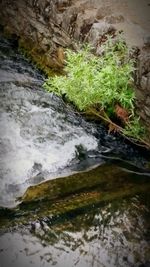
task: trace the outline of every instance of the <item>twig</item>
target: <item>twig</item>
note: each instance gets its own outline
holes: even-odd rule
[[[105,116],[103,116],[96,111],[92,109],[89,109],[89,111],[98,117],[100,117],[100,118],[108,123],[111,123],[113,125],[120,131],[121,135],[134,144],[140,146],[140,147],[149,148],[150,150],[150,144],[148,143],[144,140],[142,138],[136,139],[129,137],[123,133],[123,131],[124,129],[120,126],[113,122],[111,120],[105,112],[103,111]],[[136,143],[139,141],[144,144],[142,144]]]

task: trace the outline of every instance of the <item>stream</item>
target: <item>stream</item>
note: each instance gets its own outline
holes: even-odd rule
[[[73,108],[52,93],[45,92],[42,87],[45,78],[43,74],[32,65],[18,50],[16,40],[9,40],[0,35],[0,179],[0,267],[26,267],[31,266],[40,267],[44,266],[69,267],[75,266],[80,267],[143,267],[150,266],[150,244],[149,225],[150,209],[149,205],[150,175],[149,163],[150,157],[149,152],[137,147],[118,135],[108,134],[104,126],[99,123],[89,121],[76,112]]]

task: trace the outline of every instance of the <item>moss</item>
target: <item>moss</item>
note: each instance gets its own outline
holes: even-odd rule
[[[24,224],[28,224],[29,221],[39,220],[43,218],[50,217],[52,223],[59,219],[59,222],[63,218],[67,216],[67,214],[73,214],[75,215],[82,211],[89,210],[94,207],[98,206],[101,203],[118,199],[118,200],[128,196],[131,196],[136,194],[148,192],[150,189],[150,184],[144,184],[141,188],[141,184],[135,185],[131,184],[126,187],[109,190],[104,190],[99,187],[97,189],[87,192],[83,192],[78,194],[70,195],[70,196],[53,201],[46,200],[42,201],[40,200],[36,202],[23,203],[11,214],[5,212],[5,216],[1,214],[1,219],[0,228],[3,229],[10,227],[18,226]]]
[[[3,26],[2,34],[3,34],[5,38],[11,39],[15,39],[14,38],[18,40],[18,45],[19,49],[23,55],[27,58],[33,63],[34,63],[36,67],[42,71],[47,76],[53,76],[54,74],[58,74],[62,71],[59,69],[58,70],[58,66],[56,67],[50,56],[47,55],[47,53],[43,53],[43,50],[41,50],[40,46],[36,44],[31,40],[29,39],[25,39],[24,37],[20,37],[13,33],[12,28],[8,27],[10,26],[5,26],[4,28]]]
[[[58,179],[47,181],[38,185],[29,187],[25,194],[23,195],[22,199],[23,203],[43,198],[54,199],[76,193],[96,187],[100,185],[102,185],[107,182],[107,185],[111,187],[113,182],[114,183],[117,179],[119,185],[120,178],[122,180],[126,180],[126,173],[121,171],[120,169],[113,165],[107,166],[109,165],[103,165],[91,170],[87,172],[82,172],[68,176],[69,177],[62,177]]]
[[[52,58],[52,57],[48,52],[48,51],[44,53],[42,49],[38,45],[33,43],[33,41],[22,39],[24,38],[20,38],[19,41],[19,48],[21,52],[35,64],[37,68],[43,71],[46,76],[52,76],[55,74],[61,74],[63,71],[62,67],[58,66]]]
[[[30,187],[26,192],[22,198],[22,203],[14,209],[10,210],[0,211],[1,219],[1,228],[5,228],[11,226],[25,224],[30,220],[34,220],[50,216],[54,222],[58,216],[60,220],[66,214],[71,213],[75,214],[82,210],[90,209],[94,206],[98,205],[102,202],[111,201],[125,197],[134,195],[138,193],[149,192],[150,188],[149,176],[139,176],[134,173],[128,173],[124,171],[112,164],[108,164],[106,165],[100,166],[87,172],[83,172],[75,174],[69,176],[48,181],[35,186]]]

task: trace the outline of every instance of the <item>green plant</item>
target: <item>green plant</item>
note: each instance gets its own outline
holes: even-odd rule
[[[133,83],[134,61],[130,59],[128,48],[122,38],[113,43],[112,39],[108,38],[107,42],[104,44],[102,50],[105,52],[99,57],[93,54],[89,45],[85,45],[83,48],[76,52],[68,49],[66,51],[66,64],[65,69],[66,75],[52,77],[46,80],[43,87],[50,92],[54,92],[58,95],[63,95],[81,111],[91,110],[94,114],[99,114],[93,110],[97,108],[100,110],[99,116],[109,123],[111,122],[110,117],[116,113],[115,108],[117,104],[122,110],[126,110],[128,115],[128,123],[123,122],[123,126],[117,128],[124,134],[136,138],[134,139],[139,139],[140,135],[143,131],[138,120],[134,116],[134,105],[135,95],[133,87]]]
[[[95,56],[90,52],[91,48],[87,46],[77,52],[66,50],[66,64],[65,70],[67,74],[66,76],[56,76],[47,80],[44,86],[48,91],[52,91],[59,95],[65,94],[70,101],[74,103],[76,107],[80,110],[85,110],[93,105],[98,104],[107,111],[109,107],[114,105],[114,103],[119,102],[123,107],[128,108],[132,108],[133,104],[134,96],[134,92],[131,87],[130,83],[132,80],[133,65],[131,60],[126,58],[125,57],[126,51],[127,53],[127,48],[122,44],[121,48],[118,50],[108,48],[108,42],[107,44],[106,51],[104,55],[100,57]],[[122,53],[124,56],[124,62],[122,64]]]
[[[140,118],[136,116],[133,118],[127,123],[125,128],[123,130],[124,135],[126,135],[136,138],[134,139],[144,138],[145,134],[145,128],[141,126],[140,121],[139,123],[140,119]]]

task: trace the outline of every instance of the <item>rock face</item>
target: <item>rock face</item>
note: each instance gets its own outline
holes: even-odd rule
[[[137,78],[136,82],[137,84],[137,88],[136,92],[137,98],[138,99],[137,104],[139,112],[139,114],[147,128],[149,133],[150,133],[150,43],[149,46],[145,46],[142,50],[138,58],[138,63]],[[149,139],[150,141],[150,136]]]
[[[42,67],[49,73],[49,69],[54,68],[58,68],[62,65],[57,56],[57,50],[60,46],[65,47],[71,46],[72,42],[70,37],[68,33],[62,29],[61,24],[60,18],[61,10],[62,1],[57,1],[53,0],[47,1],[48,0],[40,1],[33,1],[25,0],[18,1],[16,0],[12,1],[2,0],[0,10],[1,10],[0,23],[4,26],[4,30],[8,33],[16,35],[19,39],[20,46],[21,46],[27,50],[32,59],[36,61],[39,66]]]
[[[150,46],[150,39],[148,30],[150,26],[149,15],[149,0],[144,0],[141,6],[140,0],[131,1],[125,0],[123,4],[121,1],[113,0],[91,0],[31,0],[1,0],[0,5],[0,23],[6,32],[18,37],[20,46],[26,49],[31,57],[41,69],[42,67],[49,75],[52,69],[59,70],[63,65],[63,48],[69,47],[74,48],[78,45],[76,41],[85,42],[91,42],[97,49],[97,53],[99,53],[99,45],[107,33],[113,34],[117,30],[123,30],[125,35],[126,40],[129,45],[138,47],[140,51],[138,59],[138,69],[136,78],[138,106],[140,115],[150,132]]]

